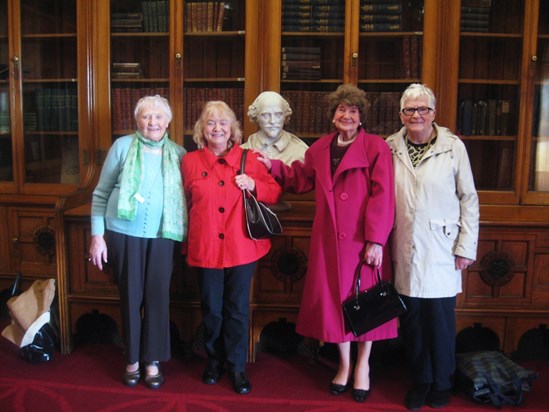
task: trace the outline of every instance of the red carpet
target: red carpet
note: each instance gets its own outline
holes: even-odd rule
[[[384,368],[377,364],[372,371],[372,394],[364,405],[354,402],[349,392],[337,398],[327,392],[328,384],[334,373],[333,369],[325,364],[311,362],[297,354],[287,355],[259,353],[256,362],[248,366],[248,374],[252,383],[252,392],[247,395],[238,395],[232,391],[228,378],[225,374],[218,385],[208,386],[201,383],[200,378],[205,362],[202,358],[184,359],[175,358],[163,365],[167,383],[160,389],[154,392],[141,384],[133,388],[125,387],[120,380],[124,359],[120,348],[113,345],[90,344],[77,348],[71,355],[62,355],[56,352],[49,363],[34,365],[28,363],[19,356],[18,349],[4,338],[0,338],[0,411],[7,412],[62,412],[113,411],[151,412],[162,411],[187,412],[224,411],[297,411],[324,412],[347,411],[405,411],[403,404],[404,395],[409,383],[405,370],[393,364]],[[545,362],[529,362],[527,366],[541,373],[541,379],[535,381],[533,391],[527,393],[524,404],[513,410],[540,412],[549,410],[549,396],[546,391],[549,386],[549,365]],[[476,404],[459,391],[444,412],[491,410],[496,408]],[[422,410],[432,410],[426,406]]]

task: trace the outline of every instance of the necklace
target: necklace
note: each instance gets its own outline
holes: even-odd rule
[[[338,146],[343,147],[347,146],[354,142],[354,139],[355,141],[358,134],[357,132],[352,139],[346,141],[342,140],[341,135],[338,135],[337,142]]]

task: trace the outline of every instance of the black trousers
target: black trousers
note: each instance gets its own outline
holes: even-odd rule
[[[206,350],[210,364],[220,368],[225,362],[229,371],[244,372],[246,363],[249,337],[250,309],[250,288],[256,262],[222,269],[200,268],[198,276],[205,332]]]
[[[108,243],[108,258],[120,292],[120,304],[124,341],[127,353],[127,363],[159,361],[166,361],[171,357],[169,311],[169,292],[173,263],[174,241],[160,238],[138,238],[110,231],[107,235]]]
[[[433,390],[447,390],[453,386],[453,379],[455,372],[455,348],[456,328],[455,309],[456,297],[442,298],[413,298],[402,296],[403,300],[407,307],[406,313],[400,317],[400,328],[408,361],[410,365],[413,382],[430,384]]]

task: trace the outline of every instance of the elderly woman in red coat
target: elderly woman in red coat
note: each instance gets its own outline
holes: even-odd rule
[[[304,163],[295,160],[289,167],[280,161],[260,157],[286,192],[303,193],[315,190],[316,210],[313,223],[308,267],[297,325],[297,333],[326,342],[338,343],[340,358],[338,370],[330,385],[330,391],[338,396],[352,387],[353,398],[358,402],[364,402],[370,393],[369,357],[373,341],[393,338],[397,336],[396,320],[391,321],[359,337],[355,337],[345,326],[341,303],[352,294],[355,270],[360,261],[364,260],[367,264],[362,272],[361,289],[369,288],[375,280],[375,269],[383,267],[383,278],[391,274],[389,256],[384,256],[386,243],[394,223],[394,185],[391,152],[382,138],[366,133],[361,124],[367,104],[364,91],[346,83],[329,95],[329,112],[336,131],[322,137],[306,151]],[[357,359],[354,372],[351,361],[351,340],[358,343]]]

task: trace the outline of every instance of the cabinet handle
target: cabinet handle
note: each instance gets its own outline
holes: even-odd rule
[[[175,56],[176,60],[180,61],[182,58],[182,54],[180,53],[176,53]]]
[[[12,59],[14,70],[14,78],[17,82],[19,79],[19,58],[18,56],[14,56]]]
[[[531,57],[531,61],[533,62],[537,62],[537,58],[538,59],[536,55],[534,55]]]
[[[359,53],[355,52],[352,55],[352,65],[355,66],[357,65],[358,58],[358,54]]]
[[[19,242],[19,238],[18,236],[14,236],[12,239],[12,241],[14,244],[18,244]]]

